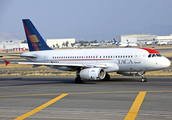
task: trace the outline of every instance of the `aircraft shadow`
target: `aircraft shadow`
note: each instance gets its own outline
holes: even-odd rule
[[[85,80],[84,83],[79,83],[75,83],[75,79],[73,78],[38,78],[40,77],[36,78],[24,78],[20,77],[18,78],[0,78],[0,87],[15,86],[20,86],[37,85],[53,85],[57,84],[55,85],[66,84],[72,84],[76,85],[77,84],[77,85],[82,84],[94,84],[109,83],[109,84],[112,83],[117,83],[121,82],[123,83],[128,82],[126,83],[131,82],[141,82],[140,79],[136,78],[112,78],[108,81],[96,80],[97,81],[89,80]]]

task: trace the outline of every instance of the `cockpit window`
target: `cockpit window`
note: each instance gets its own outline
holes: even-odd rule
[[[156,53],[157,57],[162,57],[162,55],[161,54],[157,54]]]
[[[149,53],[148,58],[155,57],[162,57],[162,55],[160,54],[150,54]]]
[[[151,54],[149,54],[148,57],[151,57]]]
[[[152,57],[156,57],[156,54],[153,54]]]

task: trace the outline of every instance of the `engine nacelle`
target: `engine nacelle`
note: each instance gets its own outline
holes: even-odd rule
[[[82,69],[79,74],[80,77],[84,79],[99,80],[104,79],[104,78],[106,74],[107,73],[103,70],[105,69],[99,68],[85,68],[87,69]]]
[[[117,72],[117,74],[121,74],[125,76],[138,76],[142,75],[138,72]]]

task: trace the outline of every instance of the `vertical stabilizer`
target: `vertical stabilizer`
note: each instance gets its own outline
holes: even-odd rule
[[[29,19],[23,19],[23,23],[24,27],[27,40],[29,48],[29,51],[37,51],[48,50],[52,50],[46,43],[35,27]]]

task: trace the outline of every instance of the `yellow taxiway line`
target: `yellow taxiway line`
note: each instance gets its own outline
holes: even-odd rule
[[[135,120],[135,116],[136,117],[142,103],[146,94],[146,92],[144,91],[143,91],[139,92],[139,93],[132,105],[127,115],[124,120]]]
[[[18,117],[13,120],[22,120],[34,114],[47,107],[57,101],[68,95],[69,94],[61,94],[61,95],[53,99],[38,107],[29,112]]]
[[[166,92],[172,92],[172,90],[159,90],[155,91],[115,91],[99,92],[84,92],[68,93],[59,93],[43,94],[38,94],[18,95],[14,95],[0,96],[0,98],[13,97],[35,96],[53,95],[61,95],[57,97],[38,107],[29,112],[18,117],[13,120],[22,120],[36,113],[52,104],[57,101],[70,94],[95,94],[112,93],[134,93],[139,92],[128,113],[124,120],[134,120],[137,115],[138,112],[143,101],[146,94],[147,93],[156,93],[161,92],[159,93]]]

